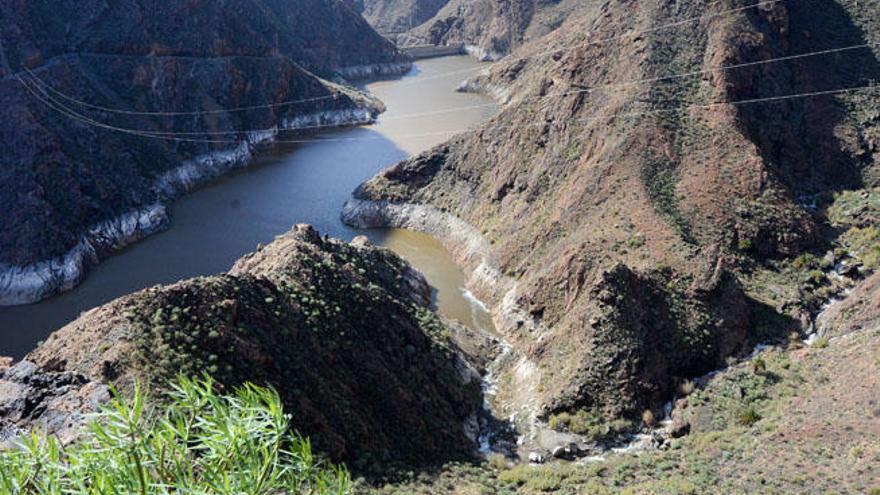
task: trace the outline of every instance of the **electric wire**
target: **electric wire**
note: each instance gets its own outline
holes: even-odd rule
[[[564,92],[521,98],[518,102],[534,101],[586,93],[602,90],[622,88],[644,84],[666,81],[707,74],[716,71],[729,71],[737,69],[839,53],[860,49],[870,48],[876,46],[870,42],[842,47],[805,53],[729,65],[718,65],[698,70],[677,74],[666,75],[621,82],[608,83]],[[132,131],[141,131],[160,136],[183,136],[230,135],[254,133],[277,132],[285,130],[276,126],[268,128],[244,129],[236,129],[217,131],[155,131],[127,128]],[[463,111],[494,107],[498,105],[494,103],[461,106],[432,111],[412,113],[380,118],[382,122],[419,118]],[[341,127],[338,123],[301,126],[291,130],[299,131]],[[29,71],[35,82],[44,90],[43,94],[53,101],[57,101],[46,93],[52,88],[44,81]]]
[[[555,49],[519,57],[502,59],[499,63],[505,64],[573,50],[586,46],[600,44],[633,36],[652,33],[705,19],[710,19],[782,2],[786,0],[766,0],[749,5],[730,9],[710,14],[705,14],[646,29],[633,31],[597,40],[591,40],[573,47],[561,49]],[[146,111],[138,111],[126,109],[117,109],[74,100],[70,102],[84,107],[109,113],[116,113],[128,115],[161,116],[207,115],[283,107],[303,103],[333,99],[337,99],[339,94],[328,95],[267,104],[220,109],[172,112]],[[483,67],[474,67],[420,78],[409,82],[397,83],[397,87],[423,83],[427,81],[487,69]],[[584,33],[588,35],[602,32],[602,29],[595,29]],[[66,99],[66,95],[59,92],[58,96]],[[53,93],[55,88],[50,88]]]
[[[543,126],[554,123],[585,122],[592,122],[603,118],[608,119],[651,115],[699,109],[707,109],[722,106],[737,106],[822,96],[828,96],[863,90],[880,90],[880,85],[869,84],[860,86],[775,96],[687,105],[672,108],[617,112],[612,114],[596,116],[586,119],[572,119],[558,122],[546,121],[529,124],[522,124],[481,126],[474,128],[463,128],[440,131],[399,135],[393,138],[414,138],[444,135],[452,135],[465,132],[490,131],[494,130]],[[196,139],[157,135],[146,132],[112,126],[94,121],[63,106],[59,109],[50,101],[45,100],[22,80],[21,83],[25,85],[35,98],[39,99],[50,107],[73,119],[109,130],[151,138],[185,142],[241,144],[241,140],[218,140]],[[286,140],[275,140],[276,143],[302,144],[320,142],[351,142],[381,140],[388,140],[387,136],[369,136],[371,137],[321,138]]]

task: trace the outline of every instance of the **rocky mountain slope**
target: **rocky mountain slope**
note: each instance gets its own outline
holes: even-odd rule
[[[536,494],[540,493],[643,494],[761,493],[765,494],[820,493],[872,494],[880,490],[880,410],[876,398],[880,390],[880,276],[875,275],[860,284],[850,296],[828,309],[827,339],[806,346],[799,340],[759,350],[749,359],[689,383],[675,403],[670,422],[652,433],[654,447],[647,450],[632,449],[619,453],[608,452],[592,462],[513,466],[498,458],[486,465],[451,464],[436,475],[363,491],[376,494],[507,493]],[[843,311],[853,318],[847,323],[836,318]]]
[[[136,380],[153,385],[155,395],[180,372],[193,377],[206,373],[226,388],[248,381],[277,389],[298,432],[309,437],[320,451],[362,472],[396,465],[430,465],[444,460],[467,458],[474,449],[481,406],[479,376],[450,336],[452,332],[429,308],[431,292],[423,276],[387,249],[373,247],[363,238],[349,244],[320,237],[310,226],[301,226],[238,261],[228,274],[189,280],[132,294],[89,312],[57,332],[19,364],[0,375],[0,414],[11,429],[47,425],[51,431],[70,432],[81,411],[100,399],[102,384],[112,384],[126,392]],[[58,413],[72,410],[73,416]]]
[[[552,1],[530,0],[356,0],[355,5],[364,12],[365,18],[382,32],[386,33],[402,46],[426,44],[441,45],[465,44],[470,53],[482,60],[497,60],[528,41],[537,39],[559,27],[568,16],[574,13],[582,14],[597,9],[598,3],[585,0],[558,0]]]
[[[579,414],[599,424],[622,418],[638,425],[646,411],[661,417],[663,407],[684,380],[723,366],[726,357],[747,352],[757,342],[782,339],[790,332],[811,333],[814,303],[840,287],[816,289],[835,277],[818,269],[818,258],[795,259],[804,252],[824,253],[830,242],[842,242],[841,229],[830,226],[825,209],[835,191],[877,186],[879,115],[877,87],[869,85],[880,77],[880,25],[875,2],[834,1],[778,2],[641,2],[635,11],[629,2],[611,0],[573,14],[556,31],[524,46],[486,75],[463,84],[466,90],[486,91],[506,101],[506,107],[493,121],[429,152],[392,167],[358,189],[345,211],[346,222],[362,226],[392,225],[424,230],[441,238],[471,274],[470,287],[493,305],[497,324],[514,349],[500,373],[499,416],[513,418],[523,433],[561,413]],[[876,237],[861,234],[868,250],[876,250]]]
[[[351,5],[356,11],[361,12],[364,18],[380,33],[393,37],[420,25],[435,16],[441,8],[447,4],[449,0],[351,0]]]
[[[256,146],[274,139],[280,131],[369,122],[382,105],[327,79],[399,72],[409,69],[409,62],[341,0],[213,2],[194,3],[171,0],[143,2],[12,1],[0,5],[0,101],[7,117],[0,129],[0,142],[5,143],[0,181],[0,304],[31,302],[74,285],[90,265],[109,253],[162,227],[167,220],[163,202],[205,180],[247,162]]]

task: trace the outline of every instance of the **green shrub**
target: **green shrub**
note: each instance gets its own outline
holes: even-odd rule
[[[811,269],[815,267],[817,263],[817,257],[810,253],[803,253],[795,258],[792,262],[793,267],[798,270],[804,270]]]
[[[571,468],[566,466],[559,465],[547,466],[538,466],[520,465],[501,472],[498,476],[499,481],[503,483],[522,487],[525,493],[548,492],[557,493],[569,476]]]
[[[162,494],[215,494],[219,495],[292,493],[331,494],[348,494],[349,477],[342,468],[322,464],[314,457],[308,440],[290,433],[288,418],[283,412],[279,396],[273,391],[247,384],[228,397],[215,394],[212,381],[194,381],[181,378],[173,386],[167,401],[154,411],[147,404],[147,394],[138,388],[130,401],[118,396],[90,421],[84,437],[69,446],[62,446],[57,439],[34,433],[20,440],[17,447],[0,453],[0,494],[42,494],[49,495],[130,493],[143,495]]]
[[[503,454],[493,453],[488,456],[487,459],[488,464],[493,470],[500,471],[507,468],[507,460]]]
[[[752,250],[753,246],[752,240],[747,238],[743,238],[738,241],[738,242],[737,246],[739,250],[744,252]]]
[[[843,234],[842,238],[845,245],[849,247],[854,256],[860,260],[867,269],[877,269],[880,265],[880,229],[873,226],[862,228],[853,228]]]
[[[559,413],[550,417],[548,423],[551,429],[559,431],[567,431],[575,434],[584,435],[590,434],[593,429],[599,425],[600,421],[586,410],[579,410],[573,414],[566,412]]]
[[[647,409],[642,414],[642,421],[645,426],[649,428],[655,426],[656,422],[655,416],[651,410]]]
[[[761,375],[765,373],[767,369],[766,362],[761,356],[757,356],[752,360],[751,365],[753,373],[757,375]]]
[[[604,421],[597,415],[582,409],[574,413],[564,412],[550,416],[548,420],[548,426],[557,431],[568,432],[584,436],[594,441],[602,440],[610,436],[619,434],[633,430],[635,426],[632,421],[621,418],[610,421]]]
[[[641,235],[632,235],[627,241],[627,246],[633,249],[637,249],[645,245],[645,238]]]
[[[762,419],[761,415],[757,411],[754,407],[746,407],[739,412],[737,416],[738,421],[741,425],[746,426],[752,426]]]

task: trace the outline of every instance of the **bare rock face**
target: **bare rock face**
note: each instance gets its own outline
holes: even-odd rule
[[[277,389],[297,431],[310,437],[317,449],[359,471],[372,471],[399,464],[414,466],[468,457],[476,446],[465,425],[473,423],[482,406],[479,377],[460,348],[449,337],[452,331],[428,308],[430,290],[424,278],[389,250],[361,244],[353,245],[323,237],[311,226],[297,224],[291,232],[239,260],[228,274],[189,280],[132,294],[91,311],[54,334],[27,358],[44,370],[111,383],[126,391],[138,379],[161,385],[181,372],[189,375],[210,374],[222,386],[231,387],[248,381]]]
[[[464,45],[470,54],[481,60],[498,60],[524,44],[540,38],[562,26],[569,17],[586,15],[597,7],[596,3],[582,0],[556,0],[552,1],[528,0],[349,0],[353,9],[362,13],[367,21],[379,31],[402,46],[423,45]]]
[[[100,382],[92,381],[80,374],[69,372],[46,372],[39,369],[33,362],[21,361],[13,366],[0,370],[0,448],[20,434],[27,431],[36,431],[57,437],[62,443],[68,443],[76,439],[81,432],[87,414],[96,411],[101,404],[109,400],[110,396],[108,387]]]
[[[356,11],[361,12],[365,19],[381,33],[393,37],[404,33],[420,25],[435,16],[441,8],[448,4],[450,0],[350,0],[351,5]]]
[[[363,3],[372,6],[372,11],[400,12],[400,16],[391,16],[395,27],[402,28],[407,32],[397,35],[396,40],[403,45],[424,44],[447,45],[464,43],[471,54],[482,60],[497,60],[529,41],[535,40],[560,27],[570,16],[581,15],[591,11],[596,7],[595,3],[581,0],[562,0],[549,2],[537,0],[471,0],[417,1],[413,7],[405,8],[400,0],[370,0]],[[412,25],[405,13],[410,13],[417,23]],[[424,15],[433,11],[430,17]]]

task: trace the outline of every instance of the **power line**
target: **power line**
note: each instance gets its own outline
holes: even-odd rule
[[[575,119],[567,122],[593,122],[601,118],[612,118],[641,116],[675,112],[698,109],[705,109],[728,105],[737,106],[760,103],[773,102],[804,98],[834,95],[868,89],[874,90],[880,89],[880,85],[871,84],[862,86],[775,96],[732,101],[726,101],[680,106],[674,108],[624,112],[620,112],[605,116],[598,116],[587,119]],[[22,80],[21,81],[32,94],[52,108],[70,117],[105,129],[157,139],[188,142],[211,143],[242,144],[240,140],[210,140],[181,138],[151,134],[147,132],[115,127],[94,121],[65,107],[58,109],[51,102],[44,100]],[[454,134],[470,131],[489,131],[501,129],[521,128],[548,125],[549,121],[530,124],[498,125],[486,127],[466,128],[398,136],[396,137],[413,138]],[[357,138],[319,138],[292,140],[277,140],[276,143],[288,144],[301,144],[317,142],[344,142],[382,140],[389,138],[383,136]]]
[[[880,85],[870,84],[862,86],[837,89],[749,99],[742,100],[680,106],[675,108],[625,112],[620,112],[609,115],[605,118],[632,117],[668,113],[699,109],[705,109],[728,105],[737,106],[822,96],[827,96],[847,93],[867,89],[875,90],[880,89]],[[423,137],[440,135],[455,134],[470,131],[490,131],[502,129],[511,129],[529,127],[539,127],[547,125],[549,121],[530,124],[499,125],[484,127],[468,128],[419,134],[404,135],[395,137]],[[334,138],[291,141],[276,141],[280,143],[304,143],[308,142],[361,141],[380,139],[388,139],[384,137],[372,137],[370,138]],[[604,116],[597,116],[586,119],[574,119],[567,122],[595,122]]]
[[[596,45],[629,37],[652,33],[702,20],[711,19],[742,12],[756,8],[773,5],[787,0],[765,0],[745,6],[733,8],[710,14],[704,14],[641,30],[627,32],[622,34],[596,40],[588,41],[569,48],[558,48],[513,58],[502,58],[497,64],[506,64],[522,60],[527,60],[539,57],[570,51],[587,46]],[[413,81],[409,84],[414,84],[424,81],[448,76],[473,72],[486,69],[482,67],[478,67],[443,73],[439,75],[422,78],[418,81]],[[598,28],[584,32],[587,36],[605,31]]]
[[[277,103],[237,107],[225,109],[173,112],[147,111],[139,111],[120,109],[116,109],[88,103],[71,97],[57,90],[53,87],[45,83],[29,69],[25,68],[29,75],[39,80],[45,85],[47,90],[72,103],[98,111],[125,115],[148,116],[180,116],[209,115],[274,108],[290,106],[297,104],[336,99],[340,98],[340,93],[334,93],[334,94],[288,101]]]
[[[281,130],[276,126],[271,128],[247,129],[223,131],[193,131],[189,132],[181,131],[157,131],[141,130],[156,135],[181,136],[221,135],[230,134],[236,134],[268,132]],[[47,93],[50,91],[57,94],[58,92],[52,89],[50,85],[31,72],[31,80],[39,86],[44,97],[54,102],[59,105],[63,105]],[[318,129],[340,127],[338,124],[318,124],[314,125],[299,127],[294,130]],[[66,96],[65,99],[77,102],[78,100]],[[138,129],[130,129],[128,130],[138,131]],[[341,110],[351,110],[347,108]],[[69,107],[65,107],[71,110]]]
[[[152,134],[148,132],[128,129],[109,125],[96,121],[69,108],[63,105],[48,99],[44,99],[39,93],[28,85],[18,74],[14,75],[31,95],[51,109],[74,120],[103,129],[143,137],[173,141],[195,141],[167,136],[164,137]]]
[[[843,47],[810,52],[730,65],[719,65],[684,73],[646,78],[629,81],[604,84],[559,93],[523,98],[521,102],[593,92],[597,90],[622,88],[638,85],[684,78],[710,73],[714,71],[727,71],[743,68],[839,53],[874,47],[871,42]],[[256,129],[219,131],[152,131],[127,128],[129,130],[146,132],[159,136],[185,136],[228,135],[252,133],[275,132],[282,130],[277,127]],[[390,121],[424,117],[449,113],[460,111],[496,107],[495,103],[462,106],[439,110],[423,112],[418,112],[383,118],[385,122]],[[297,128],[293,130],[308,130],[341,127],[337,124],[316,124]],[[49,89],[48,85],[38,77],[32,74],[36,82],[45,89]],[[44,95],[51,100],[56,101],[44,91]]]
[[[49,86],[48,90],[71,102],[84,107],[109,113],[115,113],[129,115],[156,116],[172,116],[205,115],[284,107],[297,104],[338,98],[339,93],[316,97],[259,105],[236,107],[224,109],[173,112],[139,111],[111,108],[80,101],[72,98],[60,92]],[[628,37],[651,33],[679,26],[704,19],[710,19],[782,2],[786,0],[765,0],[747,6],[734,8],[711,14],[705,14],[642,30],[634,31],[597,40],[588,41],[577,46],[563,49],[555,49],[519,57],[502,59],[501,63],[505,64],[573,50],[586,46],[600,44]],[[398,87],[424,83],[426,81],[438,79],[485,69],[484,67],[474,67],[420,78],[409,82],[405,81],[397,84]],[[586,35],[601,33],[602,29],[586,31]],[[35,76],[30,69],[26,69],[30,75]]]

